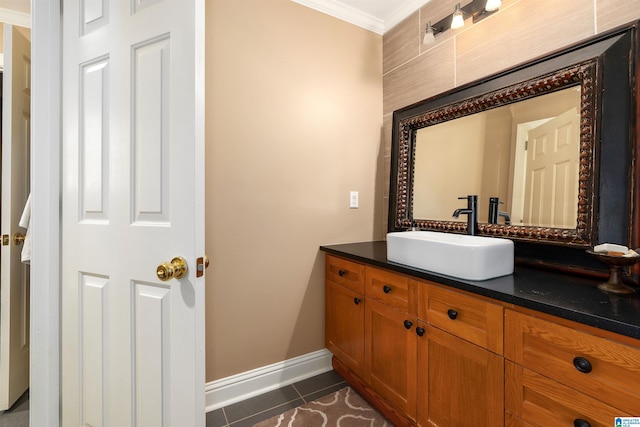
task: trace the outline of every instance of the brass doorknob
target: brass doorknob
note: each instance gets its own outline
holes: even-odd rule
[[[185,259],[181,257],[175,257],[169,262],[163,263],[158,266],[156,272],[158,278],[163,281],[168,281],[174,278],[176,279],[180,279],[186,276],[188,271],[187,263]]]
[[[18,232],[16,232],[13,236],[13,243],[16,245],[22,244],[25,240],[25,234]]]

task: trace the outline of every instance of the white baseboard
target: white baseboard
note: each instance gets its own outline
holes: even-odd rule
[[[331,361],[332,355],[326,348],[318,351],[232,376],[208,383],[205,389],[206,394],[205,401],[207,412],[256,396],[328,371],[332,369]]]

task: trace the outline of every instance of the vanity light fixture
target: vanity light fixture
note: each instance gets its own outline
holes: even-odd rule
[[[502,3],[501,0],[487,0],[486,4],[484,9],[488,12],[492,12],[496,11],[500,8]]]
[[[435,31],[430,21],[429,21],[426,26],[425,33],[423,40],[423,44],[427,45],[435,42]]]
[[[452,16],[452,19],[450,28],[454,30],[457,29],[462,28],[464,25],[464,20],[463,11],[461,10],[460,3],[458,3],[455,8],[455,10]]]
[[[426,27],[423,39],[423,44],[430,44],[435,42],[435,36],[450,29],[458,29],[464,26],[465,17],[471,17],[473,23],[478,22],[487,17],[497,12],[502,4],[502,0],[472,0],[463,6],[459,3],[456,4],[454,13],[443,18],[434,24],[428,23]]]

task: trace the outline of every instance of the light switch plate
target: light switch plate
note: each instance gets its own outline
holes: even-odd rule
[[[350,191],[350,207],[351,209],[355,209],[358,208],[358,200],[359,196],[358,191]]]

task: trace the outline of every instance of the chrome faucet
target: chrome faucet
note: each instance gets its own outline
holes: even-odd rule
[[[478,230],[477,213],[477,203],[478,195],[469,195],[465,197],[459,197],[460,200],[467,199],[467,209],[456,209],[453,213],[453,218],[458,218],[461,213],[467,215],[467,234],[472,235],[476,235]]]
[[[511,225],[510,216],[507,212],[503,212],[499,211],[499,205],[504,203],[497,197],[490,197],[489,202],[488,222],[491,224],[498,224],[499,217],[503,217],[505,220],[505,225]]]

